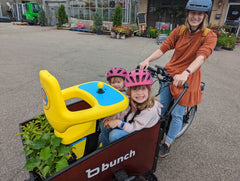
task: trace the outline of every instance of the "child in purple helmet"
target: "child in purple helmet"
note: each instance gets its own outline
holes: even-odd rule
[[[149,128],[155,125],[159,120],[161,112],[161,104],[157,101],[151,95],[152,87],[151,89],[152,82],[152,78],[150,74],[146,71],[142,69],[135,69],[128,74],[125,79],[125,85],[128,89],[127,90],[127,94],[129,97],[130,103],[129,107],[125,110],[121,112],[110,118],[105,118],[103,121],[104,127],[102,127],[102,131],[101,136],[103,147],[114,141],[126,135],[135,131],[140,130],[144,128]]]
[[[124,85],[125,78],[127,74],[127,71],[123,68],[119,67],[115,67],[111,69],[107,72],[107,79],[110,85],[117,89],[123,93],[126,94],[125,89],[125,83]]]

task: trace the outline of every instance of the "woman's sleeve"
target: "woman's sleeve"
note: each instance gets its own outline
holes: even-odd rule
[[[177,41],[180,29],[181,26],[180,26],[176,28],[170,33],[170,34],[167,39],[163,42],[160,48],[160,49],[163,53],[167,52],[167,51],[175,48],[176,41]]]
[[[212,53],[216,45],[217,39],[217,38],[216,34],[212,31],[210,31],[205,38],[204,41],[202,45],[197,52],[197,56],[196,54],[197,57],[202,55],[203,57],[204,55],[204,60],[206,60]]]

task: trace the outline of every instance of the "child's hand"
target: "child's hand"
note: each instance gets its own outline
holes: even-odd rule
[[[117,119],[117,114],[113,115],[106,118],[110,120]]]
[[[120,127],[122,122],[121,120],[116,119],[112,120],[108,119],[105,119],[103,120],[104,126],[105,127],[108,129],[112,128],[111,129],[118,127]]]

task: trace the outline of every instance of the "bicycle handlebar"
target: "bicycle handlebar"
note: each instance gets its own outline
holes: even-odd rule
[[[149,66],[148,68],[148,72],[150,73],[153,78],[157,78],[159,82],[159,83],[164,82],[169,82],[167,83],[172,84],[173,79],[174,80],[172,75],[168,74],[164,68],[160,66],[156,65],[155,64],[156,69]],[[168,116],[170,116],[170,114],[175,107],[183,96],[187,90],[188,89],[188,85],[186,81],[183,85],[184,89],[183,90],[177,99],[171,107],[165,114],[165,119]],[[157,95],[156,95],[157,97],[160,93],[160,88],[159,91]],[[161,79],[159,76],[160,74],[162,77]],[[140,68],[138,65],[137,68]]]
[[[150,73],[153,78],[157,78],[160,82],[165,82],[172,83],[173,79],[174,80],[172,75],[168,74],[165,69],[161,66],[156,65],[154,66],[158,69],[155,69],[149,66],[148,68],[148,72]],[[183,85],[185,89],[186,88],[187,90],[188,86],[187,82],[186,81]],[[140,67],[139,65],[135,68],[139,69]],[[160,75],[164,78],[161,78],[157,75]]]

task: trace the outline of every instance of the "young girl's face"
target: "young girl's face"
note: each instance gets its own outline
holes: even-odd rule
[[[124,90],[124,86],[125,87],[123,78],[119,77],[112,77],[109,82],[110,85],[117,89],[121,91]]]
[[[140,103],[140,104],[145,102],[146,101],[147,101],[149,95],[149,91],[147,87],[148,86],[134,86],[136,87],[132,87],[131,90],[131,100],[132,98],[135,102]]]

